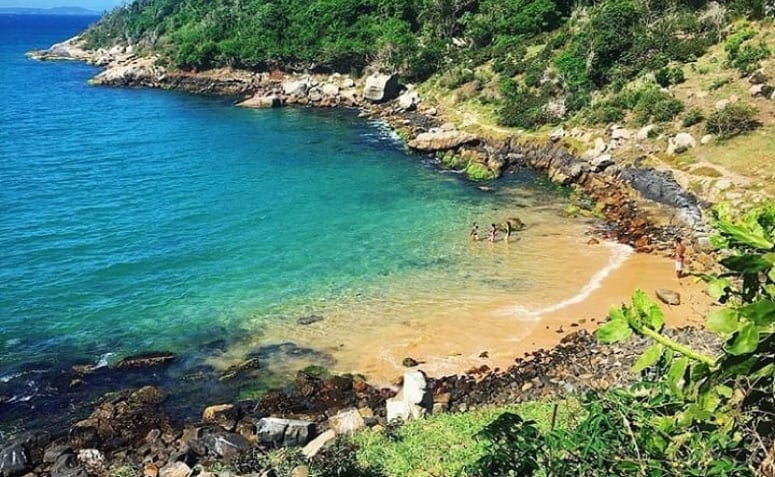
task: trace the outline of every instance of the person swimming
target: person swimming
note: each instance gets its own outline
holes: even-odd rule
[[[508,242],[511,236],[513,230],[512,225],[510,220],[507,220],[506,223],[505,237],[504,241]]]
[[[493,243],[496,240],[497,230],[496,224],[492,223],[491,228],[489,232],[489,236],[488,238],[489,242]]]
[[[469,238],[474,241],[478,241],[479,240],[478,229],[478,225],[475,221],[472,226],[471,230],[469,234]]]

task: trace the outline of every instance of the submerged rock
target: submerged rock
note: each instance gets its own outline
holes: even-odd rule
[[[120,369],[131,368],[144,368],[163,365],[171,362],[176,358],[175,354],[168,352],[150,352],[127,357],[118,362],[119,363],[115,366]]]

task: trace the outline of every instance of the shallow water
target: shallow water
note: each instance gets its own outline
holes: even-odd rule
[[[231,100],[158,91],[88,87],[86,80],[98,70],[75,62],[44,63],[27,60],[23,52],[59,41],[82,29],[92,19],[0,16],[3,106],[0,115],[0,391],[11,402],[0,405],[0,415],[16,415],[16,405],[69,395],[72,404],[91,391],[66,390],[72,363],[114,363],[122,357],[144,351],[168,350],[182,355],[178,365],[158,381],[175,389],[193,370],[205,365],[220,370],[255,352],[270,357],[265,376],[291,374],[298,366],[320,362],[337,370],[381,374],[385,369],[364,355],[394,362],[383,343],[404,339],[441,339],[441,324],[470,318],[481,312],[504,322],[516,338],[535,323],[539,313],[581,297],[623,256],[620,248],[585,246],[588,224],[564,219],[565,196],[526,171],[513,174],[484,192],[452,173],[439,172],[424,156],[408,154],[383,125],[358,119],[355,112],[289,109],[256,111],[233,108]],[[508,243],[471,242],[466,238],[472,221],[478,222],[483,237],[490,222],[500,222],[518,216],[529,225]],[[92,391],[148,380],[142,376],[114,376]],[[242,390],[217,391],[196,384],[188,393],[215,393],[220,398]],[[267,346],[293,341],[307,351],[287,352]],[[297,320],[314,314],[324,320],[302,327]]]

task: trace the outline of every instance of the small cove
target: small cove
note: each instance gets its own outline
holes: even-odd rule
[[[267,358],[267,381],[280,382],[305,364],[323,364],[339,372],[359,372],[386,380],[387,366],[403,359],[395,343],[450,339],[447,352],[453,361],[460,343],[475,341],[478,332],[510,334],[516,342],[537,323],[534,314],[576,296],[617,254],[615,247],[586,245],[589,223],[563,217],[567,198],[527,170],[511,175],[485,193],[455,174],[439,172],[425,157],[408,154],[381,124],[363,121],[352,111],[281,110],[251,111],[233,108],[229,99],[198,97],[170,92],[89,87],[85,81],[97,71],[79,63],[35,63],[24,58],[25,51],[59,41],[83,27],[53,19],[1,20],[14,27],[1,29],[13,39],[0,44],[8,79],[0,122],[1,152],[0,295],[0,393],[13,405],[48,401],[66,393],[74,402],[90,394],[88,378],[83,391],[69,390],[69,366],[75,363],[114,363],[125,355],[166,349],[182,356],[175,368],[160,379],[191,399],[194,408],[211,393],[215,397],[239,396],[245,389],[204,390],[195,373],[222,370],[255,352]],[[469,242],[467,229],[476,220],[484,236],[490,222],[499,222],[518,216],[529,225],[508,243]],[[105,389],[147,380],[147,376],[112,377]],[[300,353],[265,351],[292,342]],[[313,315],[324,318],[313,325],[297,325],[298,319]]]

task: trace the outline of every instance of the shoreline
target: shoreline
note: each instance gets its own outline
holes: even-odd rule
[[[251,404],[207,402],[197,404],[232,406],[237,417],[227,425],[214,422],[230,435],[241,435],[256,442],[258,415],[304,417],[317,425],[318,433],[330,425],[327,420],[338,409],[353,407],[370,410],[375,423],[386,424],[385,401],[396,393],[396,377],[407,371],[422,370],[428,378],[440,411],[466,410],[469,405],[505,399],[488,387],[493,380],[508,381],[521,392],[509,391],[509,399],[522,399],[562,392],[573,379],[563,377],[558,383],[543,383],[552,374],[542,374],[541,368],[532,372],[522,359],[541,362],[542,356],[553,366],[579,367],[575,357],[588,355],[590,348],[610,350],[615,356],[618,349],[594,344],[588,332],[604,320],[611,303],[626,302],[637,287],[644,288],[651,296],[656,288],[679,288],[683,303],[671,309],[661,304],[671,327],[701,324],[696,314],[711,302],[703,292],[704,286],[685,278],[680,282],[674,277],[671,259],[663,257],[671,237],[683,228],[669,226],[665,229],[643,215],[631,193],[608,166],[597,172],[589,162],[576,157],[554,142],[530,145],[515,137],[502,142],[481,138],[471,139],[455,129],[444,129],[435,115],[425,115],[409,110],[400,111],[390,104],[364,106],[369,116],[380,118],[396,130],[407,132],[409,143],[425,131],[436,135],[435,140],[449,139],[463,142],[425,152],[451,151],[459,155],[473,155],[472,162],[490,167],[491,160],[504,159],[491,167],[500,171],[528,164],[547,175],[554,183],[577,186],[602,203],[609,226],[605,235],[613,241],[626,242],[642,253],[631,253],[608,269],[604,276],[590,278],[583,287],[561,301],[521,310],[527,318],[519,318],[520,311],[512,300],[497,301],[455,320],[445,322],[442,315],[426,325],[422,337],[406,337],[407,329],[414,332],[416,323],[408,322],[377,337],[362,340],[359,347],[347,344],[338,356],[335,349],[331,355],[351,372],[365,372],[370,379],[310,376],[305,370],[296,373],[295,390],[270,391]],[[153,428],[138,426],[118,449],[131,449],[124,454],[143,461],[136,443],[151,430],[175,429],[160,455],[169,454],[159,462],[172,462],[173,449],[181,443],[190,447],[193,440],[184,430],[200,425],[192,423],[170,424],[168,414],[156,417],[164,398],[145,390],[146,397],[136,397],[141,391],[110,398],[90,417],[70,428],[68,440],[73,448],[97,447],[101,442],[78,437],[81,430],[94,428],[97,436],[104,438],[101,424],[89,421],[108,406],[130,403],[154,418],[147,421]],[[345,325],[326,336],[313,339],[337,344],[353,333]],[[213,94],[211,78],[199,83],[199,77],[183,75],[202,88],[199,93]],[[316,342],[293,339],[299,350],[317,351]],[[223,92],[241,89],[239,80],[227,78]],[[375,356],[366,354],[386,342],[393,345]],[[598,385],[586,378],[588,384],[573,384],[575,390]],[[404,367],[405,357],[419,362],[418,366]],[[121,413],[110,416],[111,422],[123,422]],[[627,382],[623,379],[611,378],[610,386]],[[122,384],[126,381],[119,371],[114,379]],[[526,326],[515,331],[515,321]],[[149,374],[157,371],[153,365],[147,368]],[[624,367],[618,362],[605,365]],[[294,102],[307,107],[310,102]]]

